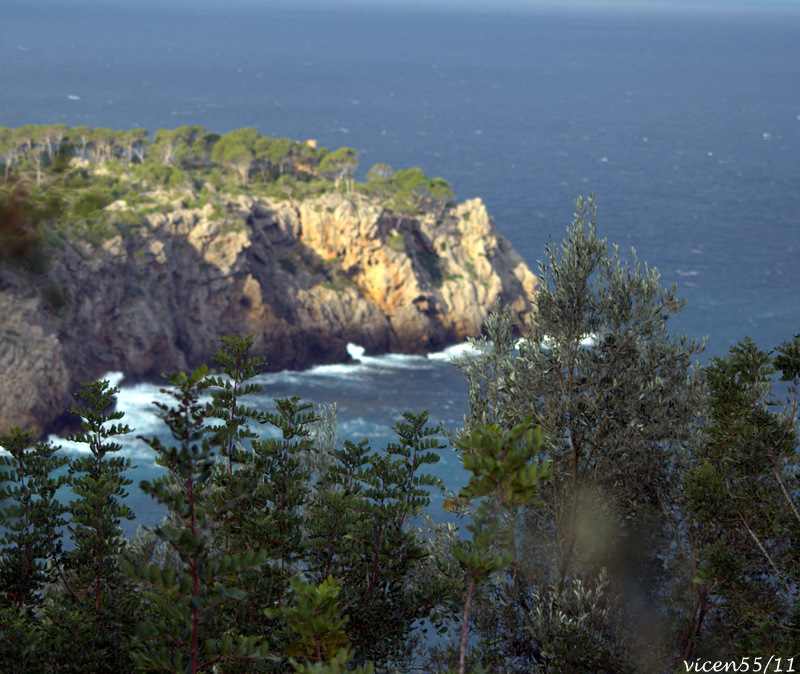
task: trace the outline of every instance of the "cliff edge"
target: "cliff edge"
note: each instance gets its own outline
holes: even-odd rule
[[[95,379],[112,370],[122,370],[129,379],[159,379],[161,374],[207,362],[224,334],[254,334],[253,354],[264,356],[271,370],[348,360],[347,342],[360,343],[369,354],[384,352],[424,353],[479,334],[489,309],[496,300],[511,304],[523,322],[529,313],[537,278],[497,230],[479,198],[412,216],[387,211],[378,199],[358,194],[329,193],[296,202],[244,195],[219,197],[217,203],[194,208],[170,191],[159,194],[159,207],[133,220],[121,218],[116,234],[95,245],[62,237],[52,245],[42,272],[31,276],[8,267],[0,269],[0,367],[4,384],[0,393],[0,433],[14,425],[40,433],[58,429],[80,383]],[[115,201],[106,211],[124,213],[129,205]]]

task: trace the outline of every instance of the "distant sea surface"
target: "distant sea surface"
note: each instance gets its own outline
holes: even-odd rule
[[[688,305],[671,330],[708,341],[705,358],[722,354],[747,334],[768,349],[800,331],[800,66],[798,5],[716,5],[668,10],[657,4],[625,9],[572,4],[524,12],[464,13],[431,10],[238,8],[164,9],[10,1],[4,3],[0,34],[0,126],[51,123],[154,130],[191,124],[222,133],[249,125],[270,136],[313,140],[332,149],[345,145],[360,151],[361,175],[376,162],[388,162],[395,170],[416,166],[450,181],[459,199],[481,196],[502,232],[535,269],[549,239],[561,241],[578,195],[596,194],[600,234],[660,270],[664,285],[675,283]],[[394,356],[365,359],[362,365],[267,375],[265,402],[276,396],[301,395],[319,402],[338,402],[341,438],[371,437],[379,447],[403,411],[430,407],[432,419],[456,426],[466,410],[466,384],[444,354],[428,359]],[[121,403],[140,434],[156,428],[151,408],[143,406],[158,390],[154,385],[125,388]],[[125,450],[147,475],[152,471],[152,457],[140,442],[130,439]],[[439,471],[454,490],[462,484],[457,460],[449,450]],[[135,508],[145,523],[154,517],[138,499]]]

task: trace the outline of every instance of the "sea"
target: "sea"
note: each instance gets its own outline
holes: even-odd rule
[[[360,159],[359,177],[378,161],[398,169],[418,166],[449,181],[459,199],[482,197],[500,230],[535,270],[549,240],[559,242],[572,218],[576,196],[596,195],[599,231],[630,261],[631,248],[688,302],[681,316],[671,321],[670,331],[707,341],[701,365],[749,335],[767,350],[800,332],[800,41],[800,2],[544,1],[533,0],[402,4],[387,2],[242,2],[0,0],[0,126],[57,123],[98,127],[160,129],[196,124],[220,133],[249,126],[269,136],[316,140],[321,147],[355,147]],[[262,375],[260,405],[269,406],[274,398],[296,395],[316,403],[337,404],[339,438],[370,438],[375,450],[385,446],[403,412],[429,409],[431,421],[456,430],[467,408],[467,383],[449,359],[465,345],[425,357],[397,355],[365,356],[359,345],[350,345],[359,362]],[[162,511],[139,493],[137,482],[157,474],[152,453],[137,436],[164,432],[151,401],[160,396],[158,383],[126,385],[120,372],[108,376],[122,385],[119,403],[135,433],[123,440],[123,452],[136,465],[129,499],[138,517],[131,527],[156,523]],[[447,448],[434,471],[452,491],[466,483],[457,453]],[[83,450],[55,437],[69,453]]]

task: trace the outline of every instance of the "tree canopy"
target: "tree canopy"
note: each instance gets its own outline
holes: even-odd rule
[[[684,306],[672,289],[661,288],[657,271],[639,263],[633,250],[627,263],[596,231],[594,199],[576,201],[577,213],[562,243],[547,245],[533,320],[520,340],[514,332],[515,317],[501,307],[487,319],[485,337],[473,342],[480,355],[457,360],[469,381],[470,405],[463,432],[468,435],[492,423],[501,433],[522,425],[542,432],[541,458],[552,466],[552,476],[539,487],[540,504],[522,508],[510,527],[513,560],[499,572],[503,579],[477,599],[471,625],[478,635],[475,658],[504,672],[674,671],[690,661],[702,663],[737,656],[759,659],[794,657],[797,651],[797,536],[800,519],[797,498],[797,397],[800,384],[800,334],[770,354],[747,339],[703,370],[694,360],[702,345],[667,332],[667,321]],[[772,392],[776,372],[789,395],[782,405]]]
[[[195,183],[210,181],[221,187],[247,189],[264,186],[278,196],[287,192],[304,193],[338,188],[350,192],[358,191],[390,199],[393,210],[416,214],[433,204],[440,206],[454,197],[450,184],[440,178],[428,178],[419,167],[393,173],[387,164],[379,164],[368,173],[365,185],[355,182],[355,173],[358,166],[358,150],[344,147],[333,150],[318,148],[315,141],[295,141],[264,136],[252,128],[237,129],[222,135],[207,131],[201,126],[185,126],[174,129],[159,129],[150,136],[146,129],[115,130],[82,126],[70,128],[63,124],[37,126],[30,125],[16,129],[0,127],[0,155],[4,184],[35,175],[37,185],[41,185],[46,176],[51,183],[65,172],[73,174],[83,166],[120,165],[151,168],[137,171],[138,177],[150,179],[162,186],[174,187],[182,182],[192,183],[187,179],[177,180],[178,175],[192,176]]]
[[[510,309],[498,306],[473,344],[479,354],[457,360],[469,385],[469,407],[462,430],[448,437],[472,478],[445,501],[454,516],[467,518],[461,536],[454,525],[429,520],[430,489],[443,486],[425,471],[447,445],[424,413],[406,413],[395,428],[397,441],[374,451],[368,440],[337,443],[332,418],[296,398],[278,400],[270,410],[251,408],[247,396],[262,390],[255,377],[263,363],[249,355],[250,338],[228,336],[212,359],[220,374],[202,368],[172,376],[159,409],[171,436],[145,439],[165,474],[138,487],[166,506],[170,514],[158,527],[127,541],[120,522],[133,516],[123,500],[130,485],[116,436],[127,433],[108,382],[87,383],[79,395],[83,456],[68,461],[54,446],[16,428],[1,438],[0,474],[0,660],[10,672],[159,670],[164,671],[367,672],[417,668],[440,672],[671,672],[691,661],[796,656],[800,637],[797,603],[800,529],[797,476],[800,334],[769,352],[747,339],[703,369],[695,361],[703,346],[668,332],[669,320],[683,308],[674,288],[661,287],[658,272],[598,236],[594,198],[579,199],[564,241],[546,246],[533,318],[521,336]],[[253,128],[218,135],[193,126],[148,136],[143,128],[125,132],[54,125],[0,130],[0,157],[8,184],[0,193],[0,265],[24,259],[35,265],[46,218],[85,223],[83,234],[103,240],[103,208],[122,197],[139,204],[142,182],[164,189],[198,190],[205,182],[242,188],[346,189],[386,195],[398,209],[445,208],[453,193],[446,181],[377,163],[362,186],[352,180],[358,153],[262,136]],[[451,644],[415,651],[429,627],[453,636]],[[92,176],[95,163],[109,170]]]

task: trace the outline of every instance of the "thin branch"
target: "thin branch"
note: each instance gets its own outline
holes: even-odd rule
[[[790,596],[796,597],[796,594],[782,577],[781,573],[764,546],[748,524],[746,520],[738,508],[731,492],[729,480],[726,475],[725,481],[728,494],[731,499],[731,503],[736,511],[740,521],[763,555]]]
[[[786,501],[793,513],[796,519],[800,524],[800,514],[794,502],[789,495],[784,483],[780,476],[779,472],[777,468],[777,464],[773,464],[773,471],[782,493]]]

